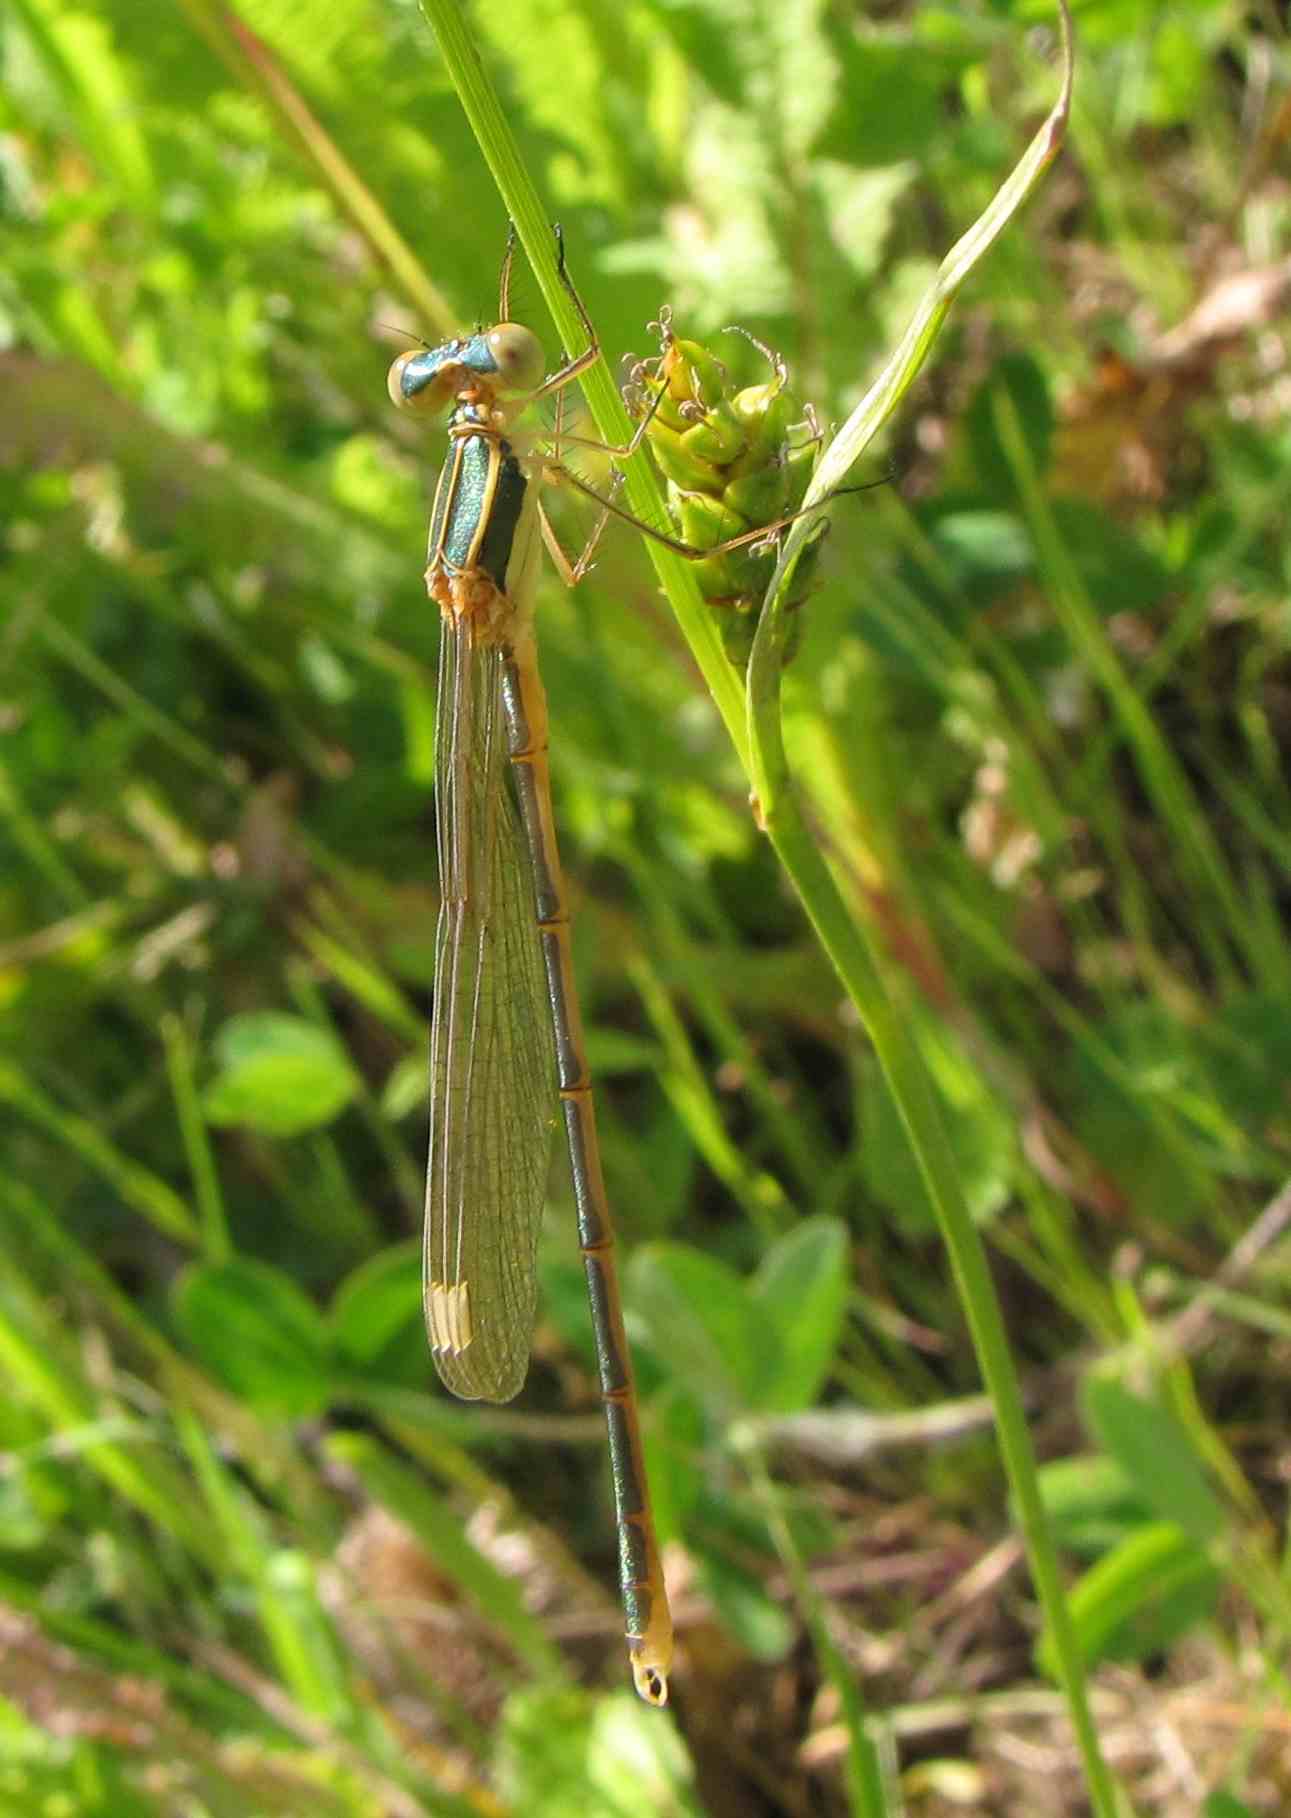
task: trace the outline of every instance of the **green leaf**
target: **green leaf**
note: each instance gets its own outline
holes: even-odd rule
[[[817,163],[814,179],[831,238],[853,272],[862,279],[872,280],[881,269],[890,232],[899,215],[901,204],[915,180],[917,167],[912,163],[894,163],[860,171],[850,164]]]
[[[1053,515],[1067,551],[1104,619],[1124,610],[1145,613],[1162,602],[1177,585],[1177,576],[1140,540],[1101,509],[1082,500],[1062,499],[1053,502]]]
[[[332,1334],[338,1358],[355,1363],[366,1375],[403,1382],[425,1382],[426,1357],[422,1302],[422,1263],[419,1239],[383,1250],[356,1268],[337,1288],[331,1311]]]
[[[998,500],[1011,499],[1017,492],[1013,466],[1001,442],[996,416],[1001,394],[1006,395],[1015,409],[1036,475],[1041,477],[1048,468],[1055,419],[1046,377],[1040,366],[1029,355],[1014,353],[1002,357],[991,370],[971,400],[963,422],[972,477],[982,492]]]
[[[593,1024],[586,1030],[586,1044],[589,1069],[596,1080],[656,1072],[661,1063],[661,1051],[658,1042],[621,1030]]]
[[[1233,1115],[1255,1132],[1288,1115],[1287,1079],[1291,1077],[1291,1002],[1285,993],[1272,992],[1244,993],[1233,997],[1193,1032],[1199,1063],[1198,1089],[1215,1098]]]
[[[398,1122],[414,1111],[420,1111],[427,1097],[428,1075],[428,1063],[425,1055],[407,1055],[397,1062],[387,1077],[380,1096],[380,1107],[383,1115],[392,1122]]]
[[[220,1264],[199,1263],[183,1271],[174,1295],[175,1318],[191,1345],[214,1374],[262,1410],[299,1418],[319,1414],[327,1404],[332,1384],[326,1327],[320,1313],[290,1277],[271,1265],[248,1258],[234,1258]]]
[[[1162,1650],[1212,1612],[1221,1583],[1220,1573],[1201,1550],[1175,1523],[1146,1524],[1091,1568],[1068,1594],[1068,1608],[1079,1652],[1087,1665],[1102,1660],[1141,1661]],[[1037,1663],[1048,1675],[1056,1677],[1056,1659],[1051,1636],[1047,1630],[1037,1649]]]
[[[919,1020],[920,1044],[924,1058],[942,1091],[942,1107],[964,1197],[973,1220],[985,1223],[1007,1202],[1016,1158],[1016,1129],[1004,1106],[963,1051],[953,1033],[925,1016]],[[904,1231],[916,1236],[935,1229],[934,1215],[903,1124],[888,1087],[876,1065],[865,1065],[861,1085],[861,1175],[869,1192],[888,1209]]]
[[[841,79],[836,104],[814,148],[815,155],[863,166],[885,165],[904,159],[925,159],[944,131],[944,95],[958,73],[973,60],[974,52],[922,44],[903,34],[860,26],[851,14],[827,21],[826,29],[838,59]]]
[[[1218,1790],[1209,1795],[1203,1803],[1202,1818],[1257,1818],[1252,1808],[1229,1792]]]
[[[839,1220],[819,1216],[805,1221],[771,1247],[748,1289],[753,1304],[777,1335],[780,1343],[766,1347],[757,1404],[764,1411],[794,1412],[811,1406],[830,1370],[842,1330],[849,1285],[846,1229]]]
[[[339,706],[353,697],[355,686],[353,678],[335,649],[322,637],[309,636],[301,639],[297,655],[302,673],[321,701],[331,706]]]
[[[677,1243],[656,1243],[634,1254],[628,1272],[633,1310],[646,1322],[651,1347],[661,1364],[721,1418],[749,1406],[767,1363],[760,1353],[767,1343],[779,1343],[751,1302],[744,1283],[729,1267],[690,1247]]]
[[[532,127],[555,140],[568,155],[559,167],[566,199],[607,204],[628,194],[630,161],[646,120],[638,116],[633,135],[626,134],[615,114],[621,88],[607,61],[609,43],[627,49],[625,16],[598,18],[596,9],[577,6],[550,8],[538,0],[509,0],[505,10],[481,9],[474,22],[487,42],[490,59],[505,68],[510,91]],[[636,55],[648,55],[643,44],[637,43]]]
[[[71,1818],[158,1818],[159,1807],[154,1798],[134,1783],[129,1756],[104,1739],[74,1739],[26,1719],[15,1704],[7,1701],[0,1719],[0,1749],[5,1761],[5,1786],[0,1798],[2,1818],[32,1818],[63,1814]],[[111,1676],[88,1655],[75,1660],[81,1695],[109,1702],[112,1696]]]
[[[741,106],[743,99],[743,84],[738,61],[731,53],[732,38],[728,23],[711,4],[703,4],[701,0],[646,0],[645,9],[674,44],[688,68],[709,85],[717,96],[733,108]]]
[[[783,1659],[794,1641],[797,1626],[789,1613],[771,1597],[764,1584],[750,1572],[741,1569],[726,1558],[710,1552],[700,1562],[698,1580],[721,1620],[754,1659],[768,1663]]]
[[[1072,1059],[1071,1074],[1075,1130],[1080,1141],[1113,1173],[1128,1203],[1154,1206],[1157,1216],[1183,1226],[1207,1212],[1212,1187],[1195,1146],[1164,1138],[1173,1132],[1161,1129],[1166,1115],[1173,1117],[1191,1085],[1191,1058],[1183,1031],[1159,1004],[1138,1000],[1113,1011],[1100,1022],[1100,1038],[1118,1062],[1114,1072],[1083,1047]]]
[[[622,1692],[614,1697],[596,1701],[589,1731],[590,1809],[616,1815],[638,1813],[644,1818],[703,1818],[712,1808],[699,1799],[695,1786],[695,1770],[679,1727],[672,1723],[663,1722],[633,1694]]]
[[[141,128],[141,109],[127,62],[118,54],[108,27],[88,10],[80,11],[45,0],[18,0],[17,10],[50,77],[60,91],[69,118],[99,166],[100,177],[116,182],[137,208],[148,209],[155,201],[155,182],[147,139]]]
[[[693,1767],[677,1726],[627,1692],[594,1700],[579,1692],[542,1689],[518,1694],[507,1701],[498,1730],[496,1765],[499,1794],[507,1810],[533,1818],[586,1818],[589,1813],[619,1818],[700,1818],[705,1809],[695,1795]]]
[[[1101,1454],[1084,1454],[1052,1461],[1042,1466],[1039,1475],[1042,1498],[1052,1523],[1056,1542],[1071,1551],[1093,1557],[1108,1551],[1142,1524],[1150,1512],[1137,1494],[1127,1473],[1111,1458]]]
[[[993,591],[1003,583],[1014,583],[1034,568],[1034,555],[1024,527],[1015,515],[999,509],[965,509],[955,506],[931,516],[929,524],[930,538],[958,587],[971,592]],[[921,573],[916,564],[909,565],[913,578]]]
[[[1161,16],[1152,35],[1152,68],[1147,87],[1144,115],[1147,122],[1158,127],[1167,127],[1191,120],[1206,101],[1212,58],[1216,49],[1214,29],[1208,32],[1198,31],[1195,19]]]
[[[245,1124],[279,1138],[327,1125],[351,1100],[359,1083],[344,1051],[329,1031],[288,1013],[267,1011],[236,1016],[223,1026],[214,1046],[220,1071],[203,1098],[205,1114],[215,1124]]]
[[[650,1395],[644,1422],[643,1445],[656,1527],[661,1543],[682,1532],[688,1517],[705,1493],[705,1418],[696,1396],[674,1379],[661,1391]]]
[[[1191,1540],[1203,1546],[1216,1539],[1225,1526],[1222,1506],[1206,1480],[1188,1433],[1168,1408],[1135,1395],[1113,1379],[1095,1374],[1085,1381],[1082,1398],[1085,1415],[1108,1453],[1115,1459],[1148,1508],[1164,1520],[1176,1524]]]

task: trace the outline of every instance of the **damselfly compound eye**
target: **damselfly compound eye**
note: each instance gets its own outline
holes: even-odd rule
[[[507,391],[522,392],[535,390],[542,381],[545,361],[541,343],[529,329],[515,323],[502,323],[489,330],[485,338],[490,353],[496,363],[501,387]]]
[[[446,349],[429,349],[419,348],[407,351],[396,358],[388,371],[388,395],[397,407],[431,414],[445,407],[467,375],[459,359],[446,357]],[[455,342],[447,352],[461,345]]]
[[[387,385],[390,398],[395,405],[405,407],[409,402],[404,393],[403,386],[403,375],[407,363],[415,357],[416,350],[409,350],[396,358],[389,369]]]

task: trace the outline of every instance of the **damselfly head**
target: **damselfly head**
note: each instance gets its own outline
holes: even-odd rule
[[[446,407],[453,398],[471,392],[521,395],[539,388],[544,375],[544,356],[541,344],[529,329],[506,321],[468,337],[455,339],[434,348],[418,348],[401,354],[392,365],[388,379],[388,392],[395,405],[431,414]]]

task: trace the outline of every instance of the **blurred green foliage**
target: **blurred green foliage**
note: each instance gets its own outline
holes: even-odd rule
[[[421,1335],[416,1254],[435,885],[430,794],[436,628],[419,579],[435,442],[386,406],[384,366],[399,347],[492,317],[505,221],[414,0],[10,0],[0,20],[0,1448],[0,1809],[24,1813],[324,1813],[848,1811],[795,1573],[804,1564],[873,1709],[911,1711],[895,1772],[932,1749],[971,1766],[982,1811],[1078,1811],[1075,1786],[1018,1789],[989,1694],[1028,1690],[1051,1663],[1023,1594],[966,1627],[949,1595],[1010,1525],[994,1455],[979,1440],[858,1449],[856,1421],[952,1410],[978,1387],[971,1349],[897,1112],[749,812],[740,777],[630,533],[610,534],[585,589],[544,585],[540,618],[557,794],[612,1201],[621,1221],[659,1514],[683,1590],[677,1723],[592,1686],[620,1677],[606,1476],[567,1182],[553,1173],[534,1369],[515,1408],[470,1411],[438,1395]],[[1209,1815],[1285,1811],[1283,1639],[1286,1266],[1275,1246],[1291,1131],[1291,873],[1285,25],[1277,7],[1086,0],[1070,146],[1034,205],[974,277],[886,446],[898,483],[837,504],[786,692],[786,737],[807,810],[932,1070],[1025,1371],[1083,1653],[1137,1677],[1136,1735],[1194,1674],[1243,1719],[1240,1749],[1194,1743]],[[660,303],[750,384],[766,370],[733,321],[785,354],[794,392],[836,423],[856,404],[947,247],[985,205],[1054,95],[1052,8],[1033,0],[844,8],[819,0],[508,0],[471,18],[610,358],[647,352]],[[1155,1757],[1124,1751],[1140,1812],[1189,1810]],[[941,1815],[933,1777],[910,1775],[908,1810]],[[535,288],[520,278],[515,313],[544,331]],[[951,1700],[953,1730],[918,1727]]]

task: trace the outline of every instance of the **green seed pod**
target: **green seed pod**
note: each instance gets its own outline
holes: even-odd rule
[[[655,409],[650,434],[654,434],[654,425],[659,425],[679,436],[692,426],[692,418],[686,415],[679,403],[662,383],[657,381],[647,381],[647,389],[652,399],[663,392]],[[688,402],[687,409],[693,408]]]
[[[791,513],[800,509],[816,469],[817,447],[814,441],[810,446],[790,451],[785,462],[786,496],[786,510]]]
[[[747,437],[744,426],[735,415],[729,403],[720,401],[685,432],[685,444],[706,460],[722,465],[732,462],[745,451]]]
[[[745,534],[755,527],[719,497],[705,490],[685,490],[670,483],[669,500],[682,527],[684,539],[696,547],[708,548]]]
[[[757,625],[756,601],[749,599],[738,602],[732,609],[722,614],[721,633],[724,651],[731,662],[741,669],[747,668]]]
[[[736,392],[731,401],[731,407],[741,422],[751,427],[758,425],[765,419],[770,409],[783,395],[783,382],[778,376],[769,381],[745,387]]]
[[[791,471],[784,462],[755,467],[729,480],[723,491],[723,500],[750,524],[768,524],[790,513],[795,507],[790,503]]]
[[[767,384],[745,388],[732,401],[733,412],[744,427],[747,450],[754,459],[761,459],[782,451],[787,445],[795,414],[794,404],[777,380]]]
[[[670,510],[679,538],[693,548],[716,551],[693,566],[701,593],[721,618],[724,649],[735,664],[746,665],[761,605],[779,556],[776,535],[770,544],[755,537],[733,549],[718,546],[795,515],[815,469],[819,440],[810,411],[805,412],[787,390],[784,363],[764,348],[774,373],[765,383],[732,389],[723,364],[698,343],[674,338],[666,315],[662,320],[663,353],[658,362],[637,370],[636,382],[643,388],[653,414],[646,434],[668,483]],[[790,609],[806,599],[824,528],[799,558]],[[790,626],[786,652],[797,646],[797,617]]]
[[[726,391],[726,371],[721,362],[698,343],[685,340],[672,340],[664,352],[664,377],[670,396],[679,403],[690,402],[697,403],[707,410],[723,401]]]
[[[721,500],[706,493],[682,493],[669,484],[669,503],[673,509],[673,520],[684,541],[695,549],[708,549],[727,542],[734,536],[745,536],[754,527]],[[727,549],[703,562],[695,563],[695,581],[709,604],[725,606],[741,599],[758,584],[760,564],[749,552],[749,545],[741,543],[739,549]]]
[[[682,492],[671,484],[669,490],[670,505],[682,539],[693,547],[709,548],[745,534],[753,527],[719,499],[703,492]],[[696,578],[702,594],[713,604],[741,597],[748,590],[749,562],[746,545],[735,550],[725,551],[695,565]]]
[[[651,422],[648,437],[657,462],[666,479],[684,491],[700,491],[720,498],[723,484],[722,476],[718,469],[691,448],[686,437],[661,422],[657,415]]]

